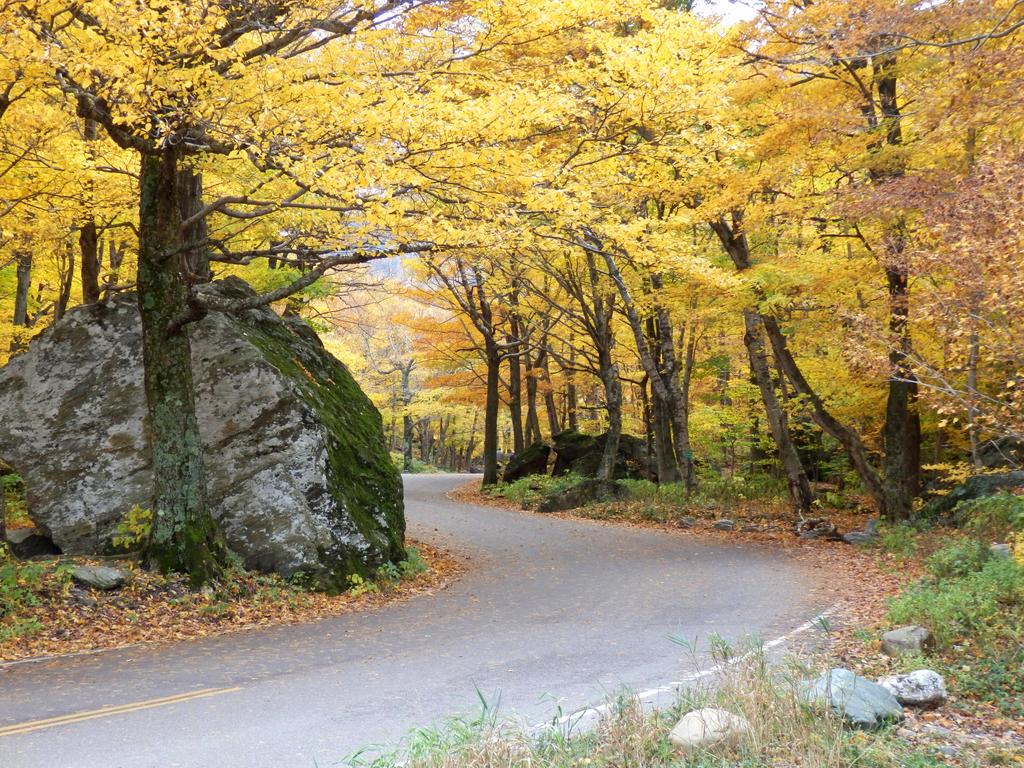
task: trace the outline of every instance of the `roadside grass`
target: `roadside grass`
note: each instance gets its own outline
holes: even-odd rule
[[[560,492],[577,484],[583,480],[581,476],[570,473],[565,475],[554,477],[547,475],[532,475],[522,478],[510,483],[502,483],[482,489],[483,494],[492,498],[503,498],[517,505],[532,509],[543,500],[546,496]]]
[[[531,730],[501,716],[485,702],[476,718],[451,720],[439,727],[414,731],[397,751],[381,754],[365,751],[349,757],[344,764],[356,768],[748,768],[776,766],[800,766],[808,768],[922,768],[944,765],[938,753],[927,747],[915,747],[902,740],[892,726],[875,732],[852,731],[832,713],[808,705],[799,692],[799,682],[814,674],[802,661],[790,660],[778,665],[769,664],[763,650],[756,650],[732,664],[712,682],[685,690],[669,709],[650,711],[628,692],[611,698],[593,728],[573,730],[556,724]],[[743,717],[750,723],[750,731],[733,743],[683,754],[667,737],[672,726],[684,712],[708,706],[725,709]]]
[[[71,582],[70,569],[67,565],[19,561],[10,554],[6,547],[0,546],[0,646],[12,639],[34,635],[43,630],[43,621],[35,615],[38,608],[67,594]]]
[[[748,479],[740,476],[720,477],[714,473],[701,477],[695,489],[688,491],[683,482],[658,484],[648,480],[624,479],[616,483],[627,492],[624,500],[591,504],[573,511],[578,516],[604,520],[618,520],[673,525],[688,516],[711,519],[738,512],[750,517],[767,518],[788,518],[789,507],[785,499],[785,485],[776,478],[761,473]],[[532,509],[547,497],[562,492],[585,479],[572,473],[562,476],[535,475],[483,489],[483,495],[493,498],[503,498],[520,507]]]

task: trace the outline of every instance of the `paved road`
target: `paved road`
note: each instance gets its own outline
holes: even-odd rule
[[[430,475],[405,478],[410,535],[447,548],[469,561],[468,574],[445,592],[373,612],[153,648],[137,648],[0,669],[0,768],[327,768],[363,745],[395,741],[411,729],[457,712],[472,713],[477,708],[477,688],[503,709],[536,721],[595,702],[623,685],[639,688],[662,684],[683,674],[693,661],[669,636],[706,639],[712,631],[733,639],[757,630],[764,638],[780,634],[822,608],[809,597],[815,579],[780,552],[748,545],[727,545],[695,537],[638,530],[451,503],[444,494],[466,478]],[[177,696],[179,701],[110,713],[96,710]],[[28,730],[17,725],[52,718],[68,718],[61,724]]]

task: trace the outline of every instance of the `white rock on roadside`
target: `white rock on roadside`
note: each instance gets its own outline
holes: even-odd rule
[[[878,680],[878,684],[890,691],[901,704],[917,707],[934,707],[939,705],[946,699],[946,689],[943,677],[935,671],[922,669],[910,673],[884,677]]]
[[[720,745],[733,745],[743,736],[750,732],[750,723],[744,718],[722,709],[712,708],[704,708],[686,713],[669,733],[669,740],[687,754],[694,751]]]

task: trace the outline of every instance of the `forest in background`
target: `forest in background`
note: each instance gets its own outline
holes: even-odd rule
[[[1017,462],[1024,433],[1021,250],[1021,8],[1017,2],[768,1],[752,21],[724,27],[679,1],[575,2],[354,3],[341,6],[194,3],[147,9],[127,21],[122,3],[5,3],[0,8],[5,47],[0,59],[0,355],[7,357],[72,307],[138,287],[162,305],[155,321],[172,336],[210,305],[200,285],[222,274],[243,274],[279,311],[306,316],[373,394],[397,449],[429,464],[483,470],[485,483],[496,483],[499,459],[569,428],[610,433],[599,474],[610,477],[619,433],[643,436],[656,459],[657,480],[697,485],[704,476],[750,477],[768,469],[783,480],[796,509],[807,512],[817,499],[811,481],[855,482],[887,518],[906,519],[931,476],[959,476]],[[149,243],[176,255],[138,281]],[[414,253],[388,270],[351,265]],[[159,446],[180,428],[156,420]]]

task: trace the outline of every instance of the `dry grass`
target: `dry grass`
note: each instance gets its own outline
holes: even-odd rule
[[[762,651],[754,650],[730,665],[711,683],[685,691],[671,711],[647,711],[636,698],[625,694],[612,701],[596,725],[588,732],[568,734],[555,727],[535,733],[500,718],[485,706],[478,719],[453,721],[444,728],[414,732],[399,753],[379,756],[360,755],[349,760],[350,765],[371,768],[556,768],[770,768],[923,768],[946,765],[945,759],[901,741],[893,727],[871,733],[849,730],[838,717],[807,705],[798,692],[799,682],[815,674],[797,661],[772,666]],[[668,740],[668,731],[682,713],[704,706],[720,707],[743,716],[752,724],[750,734],[732,746],[683,755]]]

